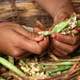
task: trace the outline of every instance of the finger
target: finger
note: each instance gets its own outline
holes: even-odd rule
[[[43,31],[38,27],[34,27],[34,28],[33,32],[37,33],[41,31]]]
[[[44,37],[41,35],[39,35],[35,33],[26,31],[21,28],[22,29],[16,29],[15,31],[19,34],[27,38],[35,41],[39,41],[43,40]]]
[[[69,57],[65,56],[61,53],[56,50],[51,51],[53,52],[53,54],[60,58],[67,58]]]
[[[35,41],[39,42],[44,40],[44,36],[42,35],[39,36],[34,38]]]
[[[53,33],[52,38],[57,40],[58,41],[68,44],[74,45],[75,44],[79,41],[79,37],[80,37],[79,35],[75,36],[68,35],[64,35],[57,33],[55,34],[54,35]]]
[[[62,43],[58,41],[54,40],[53,44],[54,46],[55,47],[60,49],[69,53],[73,52],[79,45],[77,45],[73,46]]]
[[[62,13],[61,11],[61,14],[58,15],[54,17],[54,23],[56,24],[62,21],[63,21],[71,15],[72,14],[69,14],[65,12]]]
[[[36,42],[43,40],[45,38],[41,35],[37,35],[36,33],[29,32],[22,29],[16,29],[15,31],[19,34],[31,40],[38,41]]]
[[[22,55],[24,51],[22,50],[20,50],[14,47],[9,47],[9,48],[5,50],[6,54],[7,54],[16,58],[17,57],[21,56]]]
[[[40,40],[39,44],[44,51],[49,45],[49,38],[47,37],[45,38],[41,41]]]
[[[42,50],[42,49],[37,42],[27,39],[22,38],[19,40],[19,44],[18,47],[28,52],[30,52],[34,54],[40,54]]]
[[[56,47],[53,47],[53,50],[57,52],[58,52],[58,56],[61,56],[65,58],[68,58],[68,53],[67,52],[60,49]]]
[[[26,57],[30,55],[32,55],[28,52],[23,50],[22,52],[21,50],[21,55],[15,57],[16,61],[17,60],[26,56]]]
[[[62,56],[67,56],[69,54],[65,51],[60,49],[61,48],[56,48],[55,46],[54,50],[59,51],[57,52],[61,53]]]
[[[30,32],[26,30],[20,26],[17,26],[17,28],[13,28],[13,31],[20,35],[21,35],[29,39],[35,40],[33,39],[38,36],[38,35],[32,32]]]
[[[38,31],[39,32],[40,31],[44,31],[45,30],[45,26],[38,20],[37,19],[34,29],[34,31]],[[35,30],[35,29],[36,29],[37,30]]]
[[[37,41],[30,40],[24,37],[25,36],[17,35],[19,36],[18,39],[17,44],[18,42],[18,47],[26,51],[36,54],[40,54],[41,53],[43,49],[42,48],[39,44],[40,43],[35,42]]]
[[[43,39],[43,37],[38,35],[38,34],[31,32],[28,31],[20,27],[22,26],[18,25],[17,26],[16,28],[13,28],[13,31],[19,34],[20,35],[21,35],[27,38],[32,40],[39,41]]]

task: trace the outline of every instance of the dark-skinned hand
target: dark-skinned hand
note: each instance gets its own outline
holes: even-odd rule
[[[30,55],[30,53],[36,54],[40,54],[44,51],[48,44],[48,38],[43,38],[45,37],[41,36],[38,35],[27,31],[19,25],[15,23],[7,22],[2,22],[4,23],[0,23],[0,52],[5,53],[3,54],[9,55],[15,57],[19,57],[23,55]]]
[[[54,54],[59,57],[66,58],[67,58],[69,54],[70,54],[77,49],[77,48],[80,44],[80,35],[70,36],[72,35],[64,35],[57,33],[56,33],[51,36],[52,40],[51,38],[52,44],[52,50],[53,54]]]

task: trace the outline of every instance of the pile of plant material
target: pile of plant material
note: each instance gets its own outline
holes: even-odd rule
[[[63,80],[72,80],[76,79],[77,80],[77,79],[80,74],[80,57],[75,58],[71,59],[64,59],[66,60],[61,59],[54,61],[54,59],[52,59],[51,63],[49,60],[49,62],[47,61],[46,63],[45,59],[43,62],[43,58],[39,59],[38,57],[34,57],[33,59],[30,57],[26,58],[26,57],[22,59],[21,59],[15,63],[15,64],[8,60],[8,58],[6,59],[2,57],[0,57],[0,65],[1,63],[0,70],[0,80],[60,80],[58,79]]]

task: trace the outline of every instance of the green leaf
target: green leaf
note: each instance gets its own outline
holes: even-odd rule
[[[54,33],[54,32],[58,33],[61,32],[64,28],[68,27],[69,21],[71,20],[66,20],[68,21],[63,21],[60,23],[54,26],[54,27],[51,32]]]

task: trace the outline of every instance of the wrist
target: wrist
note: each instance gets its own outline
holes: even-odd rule
[[[60,12],[55,15],[53,20],[54,22],[54,24],[56,24],[70,17],[73,13],[73,12],[69,14],[68,12],[64,11],[62,12]]]
[[[54,22],[54,24],[58,23],[66,19],[67,18],[69,18],[75,11],[74,12],[73,8],[69,7],[65,6],[67,7],[63,7],[58,10],[54,16],[54,20],[53,18]]]

